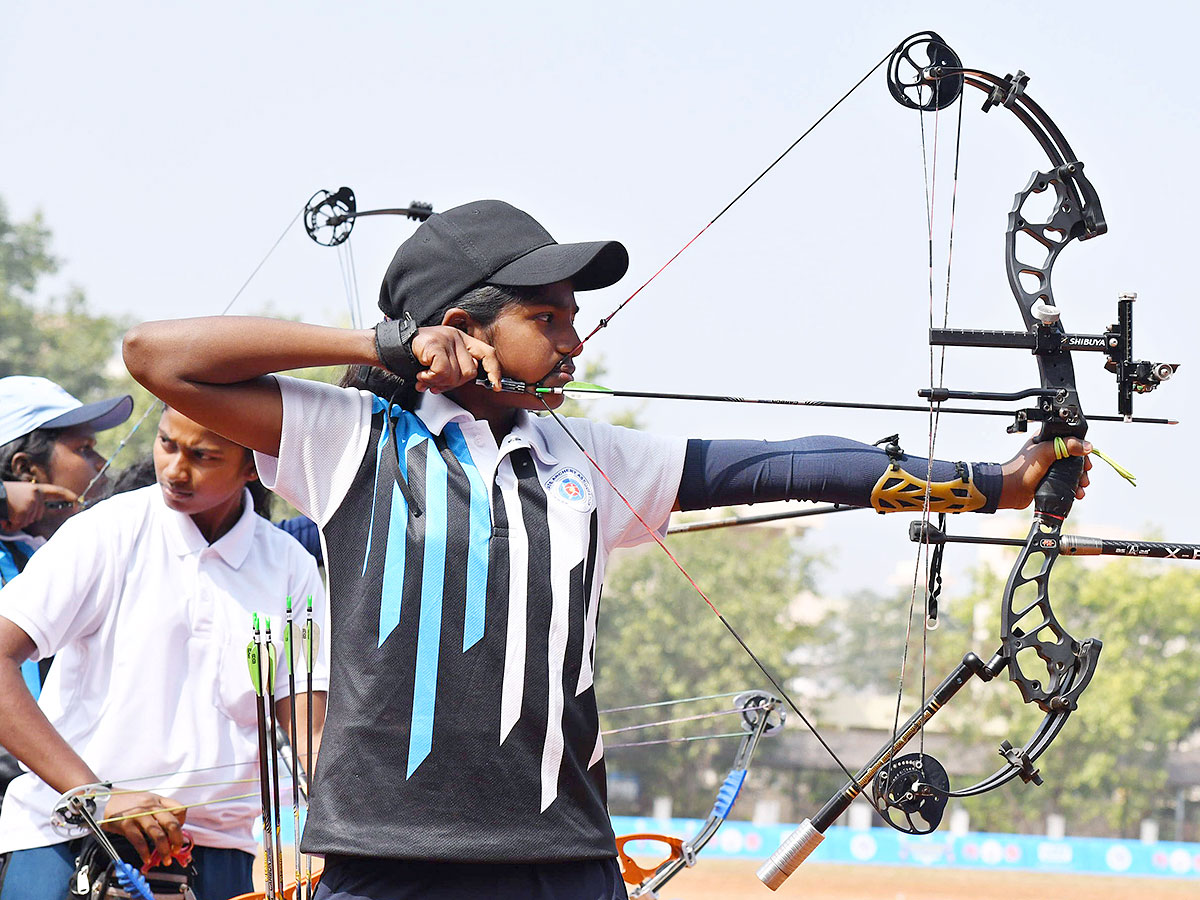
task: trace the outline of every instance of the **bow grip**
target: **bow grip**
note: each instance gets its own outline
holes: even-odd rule
[[[1075,494],[1084,471],[1085,459],[1079,455],[1055,461],[1035,492],[1035,509],[1038,515],[1044,514],[1059,519],[1065,519],[1073,505]]]

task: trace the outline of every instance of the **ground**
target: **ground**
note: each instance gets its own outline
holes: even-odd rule
[[[661,891],[661,900],[765,900],[772,897],[812,900],[1048,900],[1197,900],[1200,896],[1200,880],[980,871],[976,869],[901,867],[806,863],[774,894],[755,878],[757,863],[740,860],[705,860],[702,855],[695,869],[681,873]],[[285,849],[285,870],[290,871],[291,849]],[[262,868],[256,864],[256,880],[261,890]]]
[[[972,869],[900,867],[806,863],[774,894],[755,878],[756,863],[737,860],[701,860],[694,870],[679,874],[661,893],[662,900],[731,900],[735,898],[804,898],[808,900],[1048,900],[1077,900],[1167,900],[1200,898],[1200,880],[1042,874],[1031,872],[988,872]]]

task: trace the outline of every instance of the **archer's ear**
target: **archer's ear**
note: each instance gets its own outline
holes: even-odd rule
[[[457,307],[453,307],[444,313],[441,325],[452,327],[476,338],[487,340],[490,334],[487,328],[479,323],[469,312]]]
[[[30,482],[50,483],[49,473],[45,468],[37,464],[29,454],[24,452],[20,452],[11,457],[10,468],[16,480]]]
[[[464,331],[469,331],[472,325],[477,324],[471,315],[461,308],[456,307],[452,307],[444,313],[441,323],[444,326],[452,327]]]

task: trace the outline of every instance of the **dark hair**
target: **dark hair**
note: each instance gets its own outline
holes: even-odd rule
[[[59,439],[66,429],[43,428],[37,429],[0,446],[0,480],[12,481],[20,480],[12,467],[13,458],[20,453],[28,454],[34,464],[48,468],[54,445]]]
[[[274,494],[256,479],[245,484],[251,495],[254,511],[262,517],[270,521]]]
[[[112,481],[111,495],[114,495],[142,488],[156,483],[156,474],[152,454],[147,454],[121,471]]]
[[[469,314],[476,322],[485,327],[491,325],[506,307],[513,304],[530,302],[538,297],[538,289],[506,287],[484,284],[469,290],[445,309],[458,308]],[[378,366],[352,365],[347,367],[338,383],[339,387],[349,387],[370,391],[385,400],[399,404],[402,408],[410,410],[414,408],[419,395],[414,386],[406,383],[401,378]],[[439,324],[446,309],[427,320],[427,324]]]

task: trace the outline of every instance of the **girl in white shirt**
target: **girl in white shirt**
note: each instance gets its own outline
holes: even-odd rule
[[[246,485],[257,478],[249,452],[168,408],[160,420],[154,453],[158,485],[116,496],[70,519],[0,597],[0,741],[32,771],[13,781],[0,816],[0,852],[5,853],[1,900],[60,900],[73,867],[78,832],[58,833],[48,821],[57,795],[77,786],[105,781],[137,787],[140,776],[172,772],[146,791],[114,792],[101,816],[146,860],[154,850],[168,863],[184,845],[184,823],[196,845],[194,890],[199,900],[221,900],[252,889],[254,799],[223,799],[249,791],[213,782],[254,777],[257,764],[255,702],[244,659],[252,610],[281,620],[286,598],[313,598],[316,615],[324,615],[324,596],[314,561],[294,539],[255,514]],[[37,705],[20,678],[21,662],[54,653],[57,659]],[[324,714],[325,666],[321,659],[314,674],[314,733],[319,734]],[[276,714],[287,725],[286,680],[276,691]],[[303,717],[305,697],[296,704]]]

